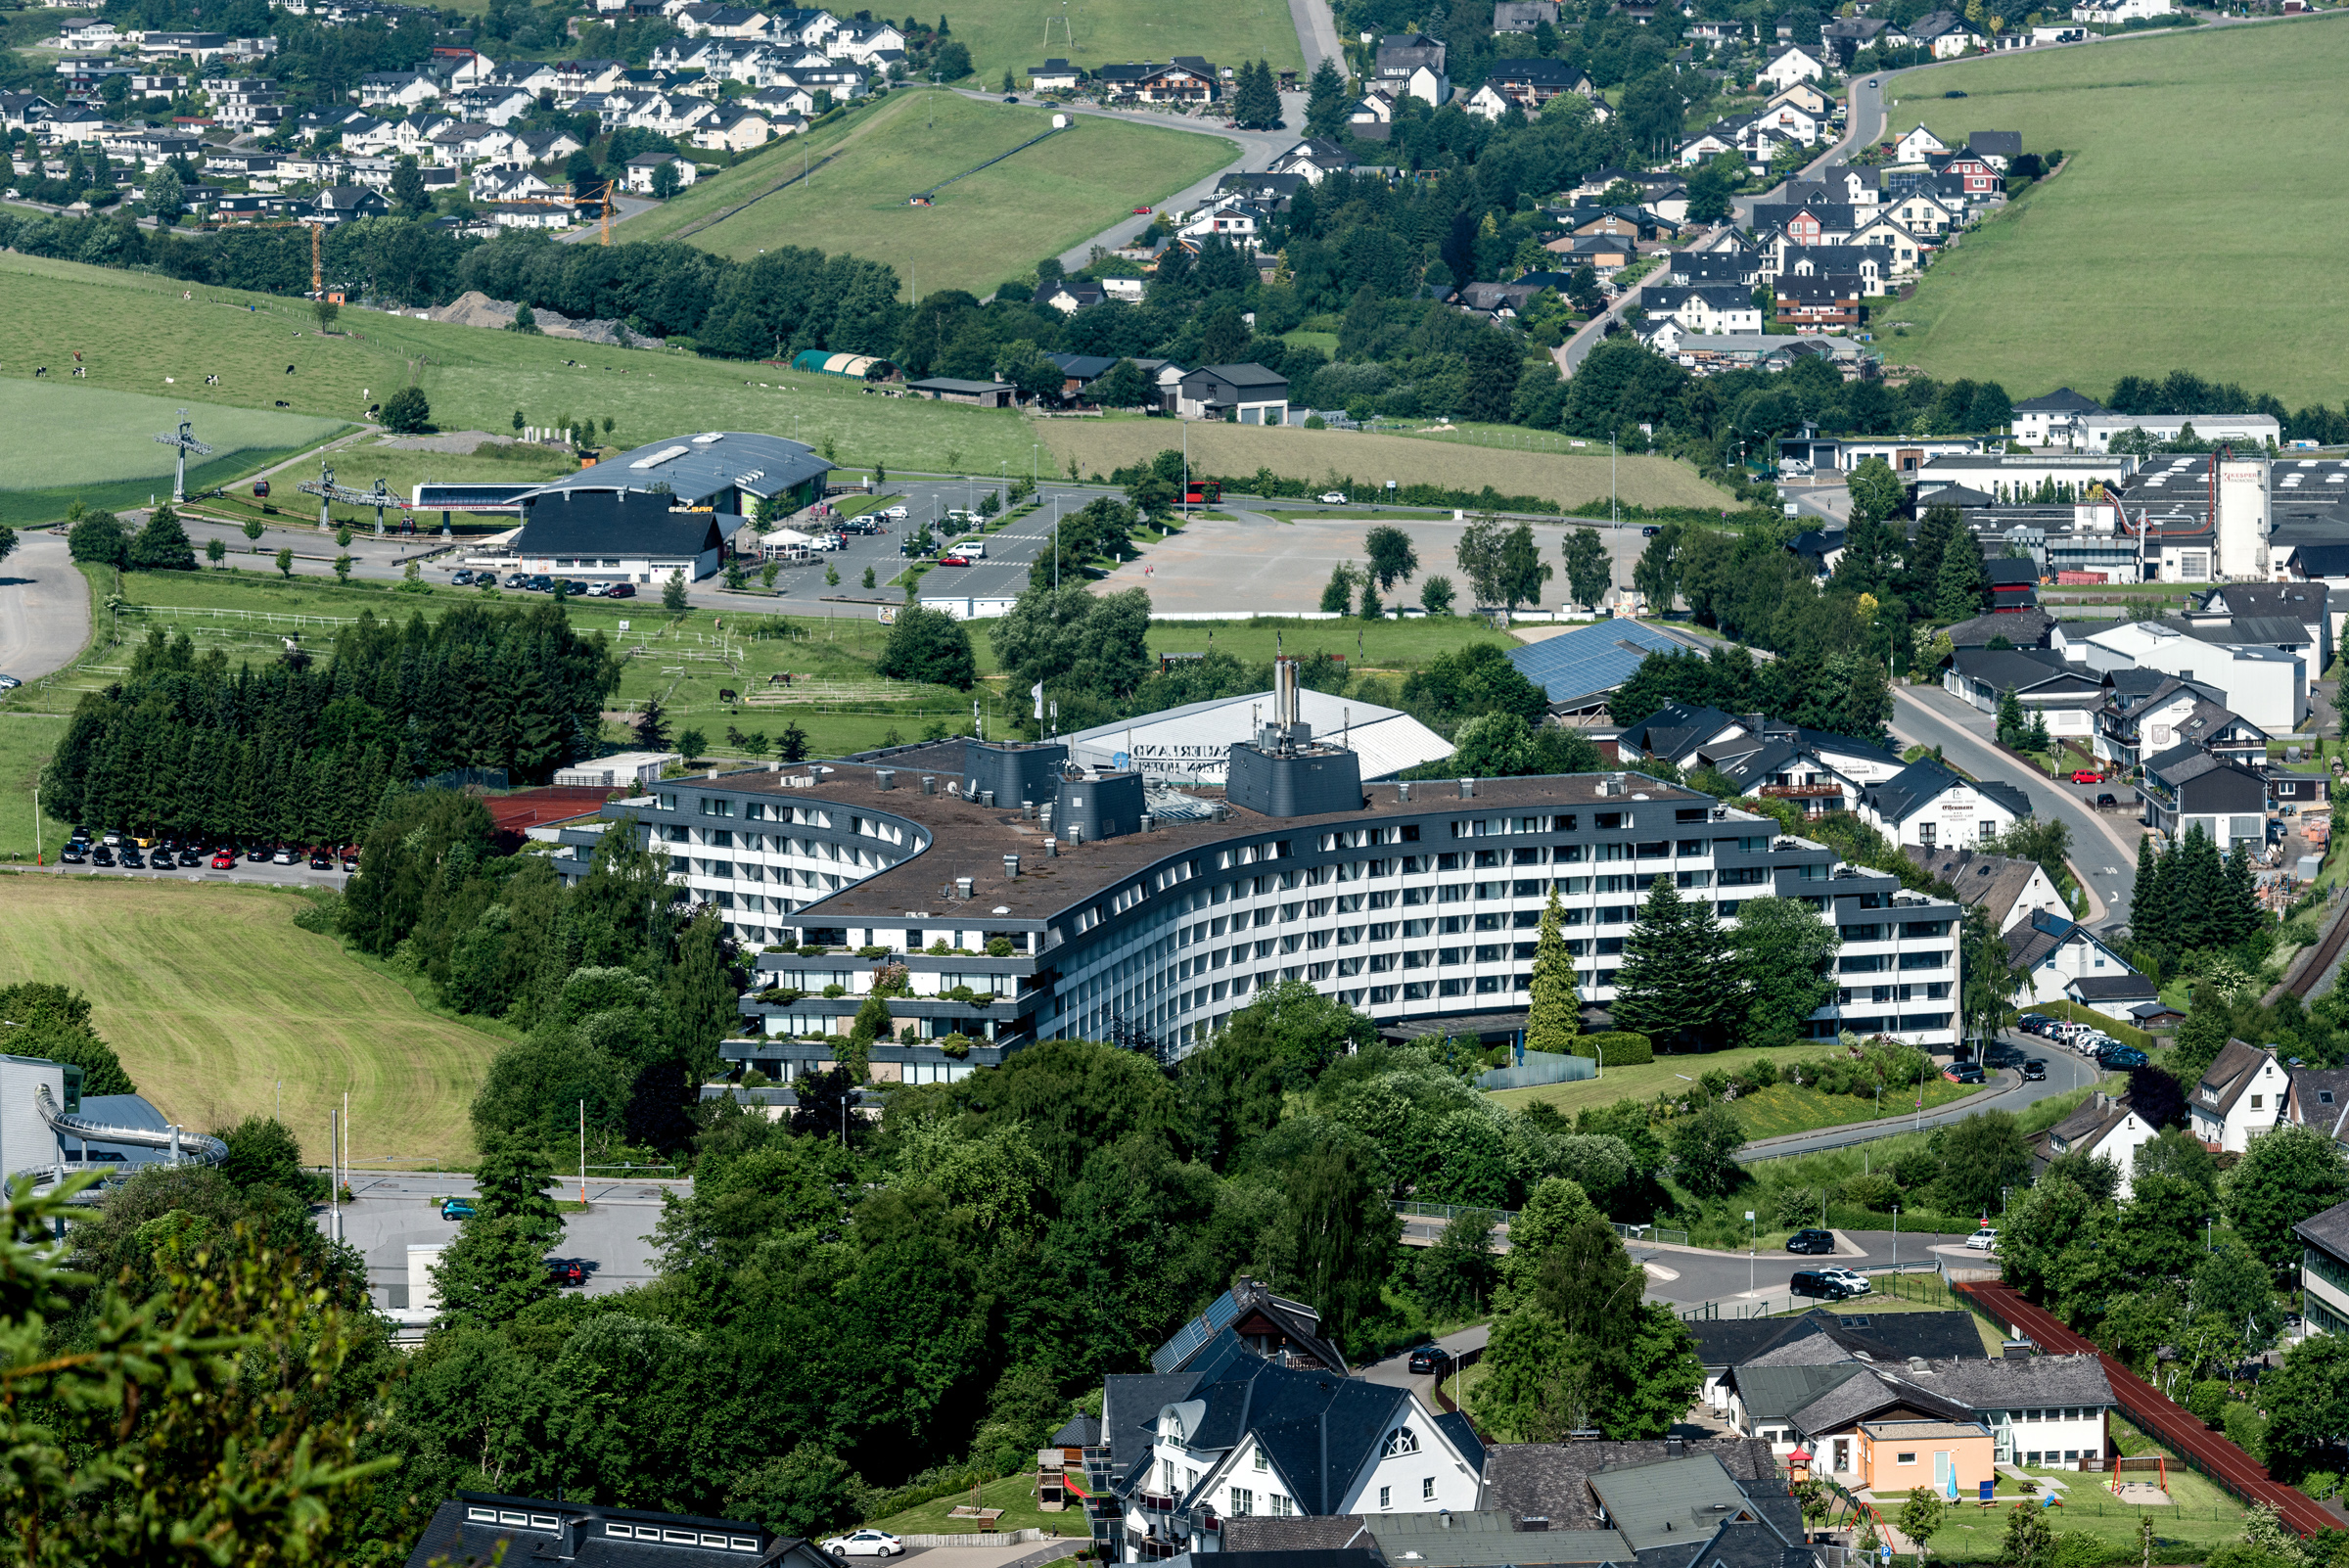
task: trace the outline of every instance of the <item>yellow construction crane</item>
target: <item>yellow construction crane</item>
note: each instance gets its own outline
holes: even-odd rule
[[[321,300],[325,298],[322,279],[321,247],[322,224],[312,222],[305,225],[310,228],[312,256],[312,299]]]
[[[611,231],[612,209],[615,198],[616,182],[608,176],[601,205],[601,233],[600,244],[607,247],[611,244]]]

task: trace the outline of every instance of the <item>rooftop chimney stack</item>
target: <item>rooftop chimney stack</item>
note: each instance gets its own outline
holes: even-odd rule
[[[1005,853],[1003,857],[1004,873],[1007,880],[1020,878],[1021,873],[1021,856],[1016,853]]]
[[[896,770],[887,768],[876,769],[874,775],[878,789],[885,791],[894,789]]]

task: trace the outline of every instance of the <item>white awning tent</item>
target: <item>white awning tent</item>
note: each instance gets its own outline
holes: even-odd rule
[[[1256,726],[1270,719],[1272,693],[1264,692],[1197,703],[1100,726],[1067,736],[1071,761],[1093,767],[1136,767],[1147,777],[1177,784],[1219,785],[1225,783],[1231,744],[1253,739]],[[1348,747],[1359,754],[1364,780],[1389,777],[1416,764],[1450,756],[1452,748],[1443,737],[1407,713],[1307,689],[1299,693],[1301,717],[1312,726],[1314,740]]]

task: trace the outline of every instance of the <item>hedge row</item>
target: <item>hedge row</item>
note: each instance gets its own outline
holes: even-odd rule
[[[2116,1021],[2091,1007],[2068,1001],[2030,1004],[2022,1010],[2067,1019],[2095,1027],[2125,1044],[2149,1052],[2158,1046],[2155,1038],[2145,1031]]]
[[[1580,1037],[1574,1042],[1575,1054],[1595,1056],[1603,1068],[1650,1064],[1654,1059],[1653,1043],[1647,1036],[1632,1032],[1617,1031],[1596,1033]]]

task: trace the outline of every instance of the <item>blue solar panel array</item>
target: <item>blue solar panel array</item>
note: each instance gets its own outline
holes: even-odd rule
[[[1684,644],[1631,620],[1601,622],[1509,651],[1510,661],[1523,675],[1543,689],[1552,704],[1578,701],[1615,689],[1629,679],[1650,651],[1688,652]]]
[[[1219,1332],[1236,1319],[1241,1309],[1229,1290],[1220,1296],[1196,1318],[1183,1325],[1152,1357],[1154,1371],[1162,1374],[1178,1369]]]

